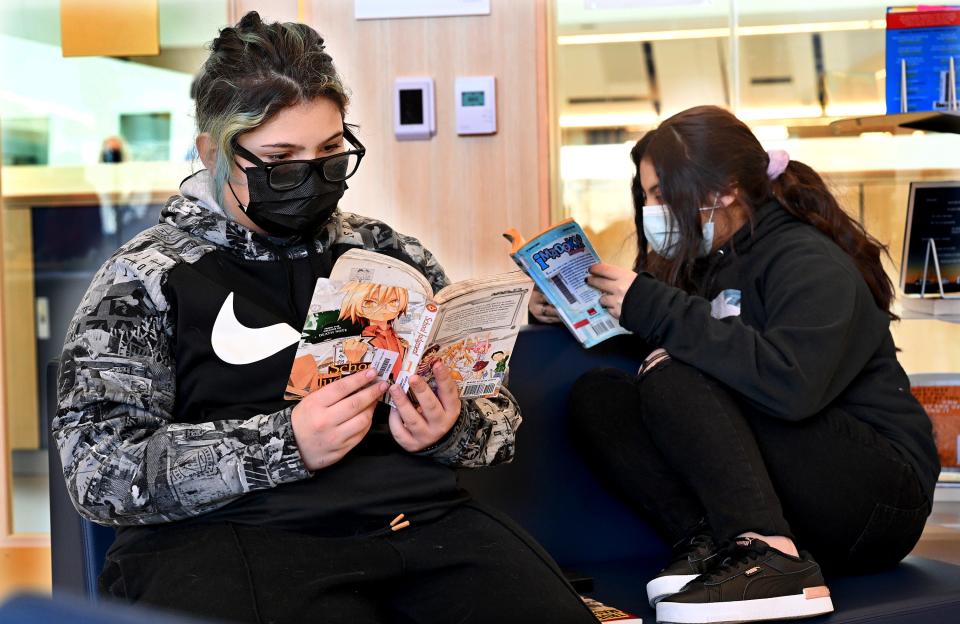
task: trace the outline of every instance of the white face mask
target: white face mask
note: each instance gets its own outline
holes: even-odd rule
[[[670,259],[676,254],[676,246],[675,241],[679,240],[679,232],[669,209],[665,204],[658,205],[644,206],[642,216],[643,227],[646,238],[654,252],[663,257]],[[702,227],[702,242],[700,252],[700,256],[708,255],[712,249],[714,237],[714,230],[713,215],[720,204],[719,198],[714,206],[701,208],[700,211],[712,211],[708,220]]]

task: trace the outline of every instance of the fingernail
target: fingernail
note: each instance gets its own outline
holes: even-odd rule
[[[376,370],[372,369],[369,369],[364,372],[364,376],[368,379],[372,379],[372,378],[376,377]]]
[[[381,381],[378,385],[378,391],[382,393],[387,391],[386,390],[390,387],[388,386],[390,385],[385,382]]]

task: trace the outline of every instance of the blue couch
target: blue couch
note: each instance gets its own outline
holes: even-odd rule
[[[0,621],[4,624],[194,624],[210,623],[206,620],[200,620],[145,607],[110,604],[91,605],[82,599],[74,596],[58,596],[54,598],[30,594],[15,594],[7,598],[0,606]]]
[[[524,410],[524,423],[519,433],[517,458],[511,464],[487,469],[461,472],[461,482],[481,500],[509,513],[540,541],[582,589],[604,602],[641,615],[647,623],[655,622],[654,613],[646,604],[645,583],[664,563],[669,550],[647,524],[605,491],[574,451],[567,431],[566,408],[567,392],[574,381],[587,370],[607,365],[636,371],[640,346],[629,336],[615,338],[589,350],[582,349],[562,327],[532,326],[523,329],[510,362],[510,387]],[[911,556],[894,570],[875,575],[828,579],[837,612],[809,622],[960,623],[960,566]],[[90,597],[113,531],[81,520],[68,500],[62,479],[51,478],[52,547],[54,592],[74,591]],[[55,453],[51,453],[51,474],[54,478],[61,469]]]
[[[573,382],[589,369],[607,366],[636,372],[643,349],[631,336],[616,337],[588,350],[582,349],[565,329],[553,326],[528,326],[522,331],[510,362],[509,386],[523,409],[524,421],[518,433],[517,456],[511,464],[482,470],[461,472],[461,481],[477,498],[509,513],[538,539],[564,569],[597,599],[641,616],[645,622],[655,622],[655,613],[646,603],[645,583],[666,563],[668,548],[643,521],[605,490],[574,451],[567,429],[566,396]],[[910,556],[894,570],[861,577],[827,578],[837,612],[809,622],[960,623],[960,566]]]

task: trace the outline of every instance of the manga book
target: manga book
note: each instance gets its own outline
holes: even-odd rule
[[[398,384],[407,392],[411,375],[416,374],[432,382],[432,366],[438,359],[446,363],[459,387],[461,399],[495,396],[502,385],[520,326],[524,324],[532,283],[520,270],[451,284],[433,295],[429,282],[416,269],[394,258],[366,250],[350,250],[339,258],[328,278],[318,278],[284,397],[292,401],[347,375],[373,368],[380,379]]]
[[[533,281],[546,298],[557,310],[563,322],[581,344],[588,348],[616,335],[629,333],[600,304],[601,293],[584,282],[591,266],[600,262],[600,258],[581,227],[573,219],[567,219],[541,233],[530,241],[526,241],[516,229],[509,229],[503,236],[512,244],[511,256],[517,264]]]

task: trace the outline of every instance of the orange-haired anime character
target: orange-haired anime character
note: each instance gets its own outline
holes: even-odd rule
[[[409,298],[405,288],[352,281],[346,283],[343,288],[345,296],[341,304],[339,320],[348,319],[354,323],[360,323],[363,327],[360,339],[346,340],[343,346],[344,352],[350,361],[360,361],[367,349],[367,344],[377,348],[395,352],[399,354],[391,373],[391,379],[396,379],[400,371],[403,358],[408,347],[408,343],[397,335],[391,323],[406,311]]]

